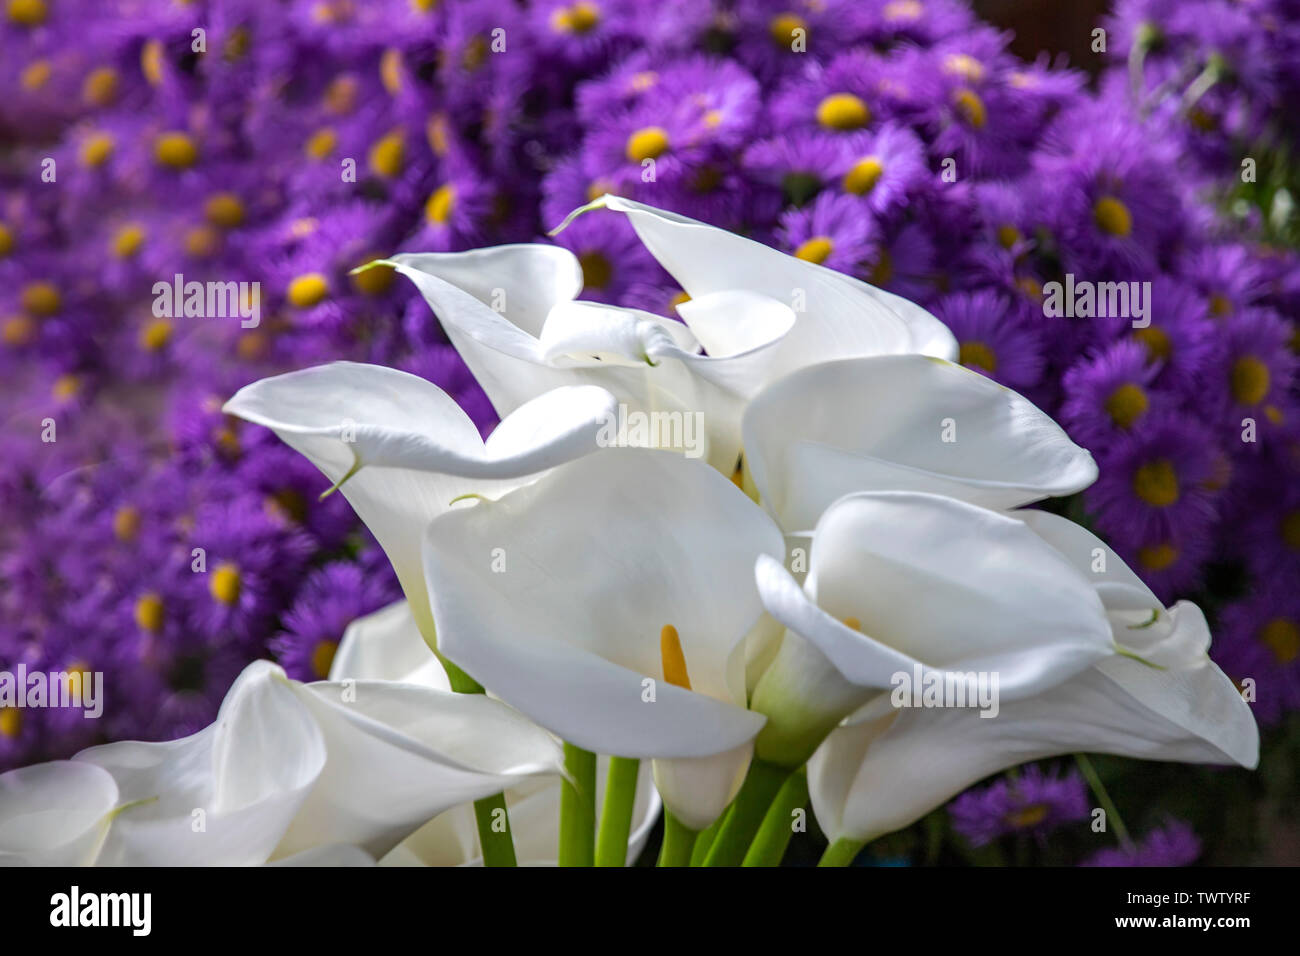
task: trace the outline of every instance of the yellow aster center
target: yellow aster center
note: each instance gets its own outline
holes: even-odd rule
[[[924,12],[922,3],[917,0],[892,0],[883,7],[883,17],[887,22],[910,21],[919,19]]]
[[[804,30],[806,35],[807,25],[804,20],[795,14],[787,12],[774,17],[770,22],[769,29],[771,37],[779,46],[788,47],[791,43],[796,30]]]
[[[318,160],[326,158],[333,152],[337,145],[337,136],[332,128],[326,127],[315,132],[309,137],[304,147],[305,154],[310,158]]]
[[[1269,394],[1271,381],[1268,366],[1255,356],[1242,356],[1233,363],[1230,375],[1232,396],[1237,403],[1245,405],[1256,405]]]
[[[1093,212],[1095,221],[1099,228],[1107,234],[1121,238],[1129,237],[1132,227],[1131,215],[1127,206],[1117,198],[1110,196],[1103,196],[1094,203]]]
[[[123,226],[114,234],[110,246],[112,252],[117,258],[126,259],[134,257],[142,248],[146,238],[146,232],[142,225],[135,223],[130,223]]]
[[[163,76],[163,48],[161,42],[155,39],[151,39],[144,44],[141,49],[140,59],[141,71],[149,83],[155,87],[161,84]]]
[[[1009,224],[1004,224],[997,229],[997,239],[1000,245],[1005,249],[1009,250],[1015,246],[1023,238],[1021,232],[1015,225]]]
[[[76,397],[79,393],[81,388],[81,381],[79,377],[69,373],[60,376],[56,379],[51,392],[57,400],[66,401]]]
[[[305,498],[294,488],[283,488],[269,496],[265,503],[266,510],[271,514],[284,518],[300,524],[306,517],[308,508]]]
[[[861,196],[870,193],[881,179],[884,171],[883,164],[877,156],[868,156],[856,162],[843,178],[842,184],[845,191],[852,194]]]
[[[112,526],[115,537],[124,543],[128,543],[136,539],[141,525],[141,515],[135,507],[128,505],[122,505],[115,511],[112,521]]]
[[[20,346],[28,344],[34,339],[36,332],[36,324],[30,317],[23,315],[15,315],[6,320],[0,335],[7,346]]]
[[[439,4],[439,0],[411,0],[410,6],[415,12],[424,13],[431,12],[437,8]]]
[[[311,667],[314,674],[321,679],[327,678],[339,644],[334,641],[321,641],[314,648],[311,657]]]
[[[985,126],[987,119],[986,107],[982,99],[972,90],[968,88],[962,88],[954,93],[954,104],[957,111],[967,124],[976,129],[980,129]]]
[[[425,205],[425,216],[430,223],[440,225],[448,223],[453,213],[455,201],[455,188],[450,184],[444,184],[434,191],[430,196]]]
[[[392,267],[384,265],[376,265],[364,271],[351,276],[354,287],[363,294],[376,296],[385,293],[392,285],[395,279],[395,271]],[[378,257],[372,256],[365,261]]]
[[[231,606],[237,603],[242,591],[242,580],[239,570],[233,563],[222,563],[213,571],[209,584],[210,593],[215,600],[226,605]]]
[[[155,318],[144,326],[141,330],[139,338],[140,346],[145,350],[151,352],[158,352],[167,346],[172,337],[174,329],[172,324],[167,318]]]
[[[1146,412],[1149,404],[1147,396],[1141,387],[1133,383],[1125,383],[1116,388],[1105,400],[1104,407],[1111,420],[1119,427],[1127,429]]]
[[[1281,524],[1281,536],[1286,546],[1295,551],[1300,551],[1300,511],[1293,511],[1283,518]]]
[[[188,230],[185,234],[183,242],[186,253],[193,258],[200,259],[207,258],[215,254],[221,243],[220,234],[213,227],[206,225],[199,225]]]
[[[796,258],[816,264],[822,264],[827,260],[834,250],[833,240],[826,236],[815,236],[802,243],[793,253]]]
[[[1158,459],[1141,465],[1136,471],[1133,480],[1133,490],[1140,500],[1154,507],[1161,508],[1171,505],[1179,500],[1180,492],[1178,477],[1171,462],[1165,459]]]
[[[20,303],[23,309],[33,315],[41,317],[50,316],[60,311],[62,303],[61,296],[58,290],[52,283],[44,281],[38,281],[26,285],[20,292]]]
[[[613,277],[613,265],[604,254],[598,251],[591,251],[579,255],[579,262],[583,272],[584,280],[584,287],[603,289],[608,287]]]
[[[404,166],[405,152],[404,130],[396,129],[385,135],[372,146],[368,156],[369,167],[376,175],[386,178],[391,178],[400,174]]]
[[[1166,569],[1174,564],[1179,558],[1179,550],[1169,543],[1163,543],[1139,548],[1137,555],[1140,566],[1144,569],[1151,572],[1158,572]]]
[[[650,70],[637,72],[631,77],[630,84],[632,91],[637,92],[644,92],[650,90],[658,83],[659,75],[656,71]]]
[[[1135,330],[1133,334],[1134,338],[1145,346],[1149,357],[1150,361],[1168,360],[1172,354],[1172,343],[1167,333],[1153,324],[1145,328]]]
[[[471,72],[475,71],[483,65],[487,58],[489,51],[489,45],[485,37],[479,35],[472,38],[466,45],[461,57],[462,67]]]
[[[48,11],[45,3],[41,0],[9,0],[7,7],[7,15],[10,21],[21,26],[33,27],[41,24],[45,21]]]
[[[1005,822],[1012,828],[1028,828],[1036,826],[1044,821],[1048,814],[1048,806],[1041,804],[1034,804],[1008,813],[1005,818]]]
[[[625,150],[627,158],[633,162],[639,163],[647,159],[655,159],[667,152],[670,146],[668,134],[663,128],[655,126],[641,129],[636,131],[630,135],[626,143]]]
[[[440,113],[436,113],[430,117],[426,127],[426,136],[431,150],[438,156],[444,156],[448,153],[450,146],[450,138],[447,115]]]
[[[871,112],[865,102],[851,93],[837,93],[826,96],[817,106],[816,117],[819,124],[824,127],[836,130],[852,130],[862,128],[870,122]]]
[[[43,59],[32,62],[20,74],[20,84],[29,91],[39,90],[48,82],[53,72],[52,68],[48,61]]]
[[[677,630],[673,625],[663,625],[660,637],[660,647],[662,666],[665,682],[689,690],[691,685],[683,649]]]
[[[20,709],[16,707],[0,707],[0,735],[12,739],[16,738],[22,729],[22,717]]]
[[[198,159],[198,149],[192,138],[184,132],[174,131],[160,135],[155,141],[155,158],[159,164],[175,169],[185,169],[194,165]]]
[[[1214,293],[1209,298],[1209,312],[1212,317],[1219,318],[1230,315],[1233,311],[1233,306],[1231,300],[1227,297],[1219,293]]]
[[[1279,617],[1271,620],[1260,629],[1259,639],[1270,648],[1279,663],[1290,664],[1300,656],[1300,627],[1288,619]]]
[[[325,276],[317,271],[295,277],[289,284],[286,295],[290,303],[298,308],[309,308],[321,303],[329,294],[329,283]]]
[[[209,197],[204,203],[204,215],[208,222],[222,228],[234,228],[239,226],[243,223],[245,215],[245,208],[238,196],[230,192],[220,192]]]
[[[1032,301],[1040,303],[1043,301],[1043,290],[1040,282],[1032,276],[1020,276],[1015,281],[1015,285],[1026,297]]]
[[[991,373],[996,372],[998,363],[995,352],[983,341],[968,341],[960,343],[959,350],[959,363],[968,367],[977,367]]]
[[[553,13],[550,21],[553,30],[561,33],[584,34],[594,29],[600,22],[600,10],[595,4],[587,2],[578,2],[566,8],[560,8]]]
[[[102,67],[94,70],[86,76],[83,82],[82,91],[83,100],[89,105],[99,107],[108,106],[116,100],[119,87],[119,74],[112,67]]]
[[[113,139],[109,134],[100,132],[90,135],[82,142],[79,152],[79,158],[84,166],[92,168],[102,165],[112,155],[115,144]]]
[[[265,357],[268,351],[270,343],[266,334],[260,330],[246,332],[236,337],[236,352],[241,359],[247,361],[256,361]]]
[[[881,250],[878,260],[874,265],[868,278],[871,284],[878,286],[884,286],[891,281],[894,271],[892,257],[887,250]]]
[[[948,55],[944,60],[942,68],[945,73],[963,78],[972,83],[978,83],[984,78],[986,70],[983,64],[976,58],[967,54],[959,53]]]
[[[0,258],[8,256],[13,250],[15,243],[13,231],[5,224],[0,221]]]
[[[162,629],[165,618],[165,609],[161,596],[154,592],[148,592],[140,597],[137,601],[134,608],[134,618],[137,625],[140,629],[150,633],[158,633]]]
[[[356,77],[350,74],[343,74],[333,79],[328,85],[322,97],[323,106],[329,113],[340,116],[352,113],[356,106],[360,88],[360,84]]]
[[[397,96],[401,92],[403,85],[404,64],[402,53],[399,49],[390,47],[384,50],[381,56],[379,64],[379,73],[382,85],[390,95]]]

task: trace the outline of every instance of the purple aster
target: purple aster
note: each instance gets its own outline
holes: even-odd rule
[[[1166,414],[1154,419],[1138,432],[1119,434],[1108,447],[1097,449],[1100,469],[1099,480],[1085,492],[1085,500],[1103,532],[1144,540],[1177,535],[1187,526],[1200,527],[1214,520],[1216,492],[1211,487],[1216,471],[1216,450],[1212,434],[1194,418],[1176,414]]]
[[[582,266],[584,281],[582,296],[586,299],[617,304],[623,302],[630,288],[637,283],[666,281],[666,274],[646,249],[625,217],[594,211],[577,218],[552,240],[573,252]]]
[[[1290,392],[1296,378],[1297,358],[1288,347],[1292,334],[1292,327],[1272,311],[1261,309],[1250,309],[1238,315],[1229,315],[1222,320],[1216,344],[1216,360],[1206,377],[1213,394],[1225,396],[1224,425],[1235,438],[1239,438],[1238,432],[1246,426],[1246,419],[1254,420],[1258,436],[1249,450],[1258,450],[1264,437],[1296,424],[1297,405]]]
[[[783,248],[797,258],[846,273],[855,272],[863,263],[880,256],[878,231],[862,200],[858,196],[829,193],[822,194],[807,207],[789,210],[781,216],[777,236]]]
[[[838,190],[862,198],[872,213],[883,219],[903,210],[914,193],[934,179],[926,163],[923,146],[917,136],[909,130],[891,123],[884,123],[877,131],[836,138],[837,148],[828,172]]]
[[[1177,407],[1174,397],[1151,387],[1160,365],[1151,363],[1147,349],[1141,342],[1121,339],[1073,366],[1064,377],[1065,402],[1061,410],[1061,420],[1076,441],[1090,448],[1106,447],[1118,434],[1141,432],[1162,411]]]
[[[1208,319],[1204,299],[1191,287],[1178,279],[1162,276],[1152,282],[1149,306],[1149,324],[1144,328],[1131,329],[1129,336],[1145,347],[1150,361],[1159,367],[1155,382],[1200,403],[1205,400],[1201,390],[1203,375],[1215,351],[1214,328]]]
[[[326,680],[343,631],[353,620],[393,602],[401,596],[393,581],[380,576],[369,576],[356,563],[336,562],[314,571],[306,580],[283,619],[283,631],[270,644],[290,678],[306,681]]]
[[[948,804],[948,811],[955,831],[976,847],[984,846],[1008,834],[1029,834],[1041,842],[1048,833],[1066,824],[1087,818],[1090,807],[1087,789],[1081,776],[1075,771],[1062,775],[1058,772],[1045,772],[1037,765],[1028,765],[1013,775],[1003,776],[987,787],[968,790]]]
[[[1201,854],[1201,842],[1189,825],[1183,822],[1171,819],[1162,826],[1151,831],[1135,846],[1127,848],[1110,848],[1101,850],[1091,855],[1080,865],[1090,867],[1182,867],[1192,865]]]
[[[1300,708],[1300,599],[1288,582],[1275,578],[1267,581],[1259,591],[1229,606],[1222,612],[1218,636],[1211,650],[1214,660],[1243,692],[1257,718],[1266,725],[1275,726],[1285,714]]]
[[[959,345],[959,362],[1013,389],[1024,391],[1038,386],[1044,367],[1043,346],[1040,333],[1031,321],[1027,303],[1014,303],[996,290],[984,289],[979,291],[952,293],[938,300],[933,309],[935,315],[951,330]]]

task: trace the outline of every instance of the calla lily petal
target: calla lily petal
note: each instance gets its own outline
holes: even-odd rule
[[[427,636],[428,607],[420,570],[419,543],[421,530],[455,498],[470,491],[502,492],[559,463],[597,450],[600,433],[614,413],[613,397],[592,386],[568,386],[541,395],[504,420],[486,444],[458,405],[437,386],[416,376],[383,367],[340,362],[262,380],[240,390],[225,406],[225,412],[273,429],[282,440],[306,456],[340,489],[385,550]]]
[[[132,804],[116,814],[98,862],[102,865],[254,865],[267,859],[320,775],[326,759],[324,741],[313,719],[297,698],[279,668],[265,661],[248,666],[226,695],[215,723],[189,737],[162,743],[118,742],[84,750],[73,759],[105,769],[116,781],[122,803]]]
[[[350,681],[292,685],[294,692],[314,718],[324,739],[328,757],[319,779],[277,847],[276,856],[292,855],[318,844],[324,833],[333,842],[352,843],[378,858],[428,820],[452,806],[496,793],[523,776],[561,773],[563,752],[552,737],[503,704],[480,694],[458,694],[390,681]]]
[[[100,767],[73,761],[56,761],[13,770],[0,775],[0,866],[83,866],[92,864],[98,856],[113,814],[120,801],[117,785],[112,776]]]
[[[422,638],[408,602],[403,600],[355,620],[346,628],[331,664],[329,680],[388,680],[430,687],[446,691],[452,690],[445,670]]]
[[[948,495],[992,508],[1010,508],[1053,495],[1070,494],[1090,485],[1098,471],[1089,453],[1073,443],[1059,426],[1025,399],[986,378],[952,363],[913,354],[836,361],[798,371],[764,390],[747,406],[742,427],[747,465],[764,503],[788,532],[810,528],[832,500],[859,490],[916,490]]]
[[[750,568],[758,553],[780,554],[783,540],[775,526],[729,481],[704,465],[664,452],[616,448],[561,467],[531,486],[445,514],[430,525],[425,548],[425,567],[442,652],[491,691],[564,739],[598,752],[633,757],[705,756],[736,748],[754,735],[763,720],[744,709],[743,638],[762,611]],[[693,691],[655,680],[661,671],[659,635],[666,624],[680,633]],[[567,580],[582,582],[585,601],[554,585],[559,568]],[[583,513],[583,521],[556,522],[556,514]],[[494,568],[493,548],[505,563]]]
[[[809,762],[809,783],[815,812],[828,837],[866,840],[908,825],[985,776],[1023,762],[1071,752],[1095,752],[1157,760],[1256,766],[1258,759],[1258,732],[1249,708],[1229,679],[1206,658],[1198,667],[1158,669],[1118,655],[1037,696],[1004,704],[996,718],[986,719],[973,711],[955,708],[907,709],[883,714],[834,731]]]

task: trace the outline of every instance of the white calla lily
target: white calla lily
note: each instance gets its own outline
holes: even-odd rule
[[[436,688],[440,690],[451,690],[447,673],[423,639],[408,601],[401,600],[353,621],[345,630],[332,661],[328,677],[329,681],[356,680],[387,680]]]
[[[1054,421],[1021,396],[983,376],[950,362],[918,355],[891,355],[831,362],[798,371],[767,388],[746,406],[743,427],[745,464],[761,500],[788,533],[810,529],[827,506],[847,493],[868,490],[909,490],[943,494],[992,508],[1011,508],[1047,497],[1071,494],[1091,485],[1098,472],[1090,453],[1073,443]]]
[[[704,464],[657,450],[615,449],[564,465],[530,486],[447,513],[431,523],[426,541],[425,567],[443,653],[492,692],[570,743],[595,752],[634,758],[713,758],[734,768],[738,749],[747,747],[764,720],[746,708],[743,640],[762,612],[751,571],[759,554],[781,556],[784,539],[771,520],[729,481]],[[714,787],[730,787],[730,773],[703,773],[698,765],[657,776],[668,809],[698,822],[701,808],[718,807]],[[709,793],[675,792],[665,785],[675,780],[709,785]],[[664,655],[667,640],[685,663],[676,669]],[[581,520],[556,520],[559,515],[582,515]],[[556,587],[557,575],[574,587]]]
[[[895,686],[900,674],[953,686],[974,702],[980,674],[996,676],[998,700],[1009,701],[1031,696],[1078,673],[1116,652],[1105,608],[1087,576],[1018,518],[941,496],[908,492],[870,492],[846,496],[825,511],[814,530],[807,577],[801,587],[779,561],[765,557],[758,560],[755,577],[766,609],[787,630],[774,659],[757,684],[751,706],[770,717],[756,744],[759,756],[777,765],[797,767],[840,720],[881,690]]]
[[[254,865],[281,858],[291,865],[358,864],[383,855],[436,815],[534,777],[562,774],[562,749],[550,735],[501,702],[482,695],[454,693],[413,684],[355,679],[306,685],[288,679],[277,666],[263,660],[247,667],[228,692],[214,724],[188,737],[161,743],[126,741],[89,748],[70,761],[39,765],[0,775],[0,862],[48,865]]]
[[[870,839],[906,826],[988,775],[1026,761],[1075,752],[1095,752],[1155,760],[1257,766],[1258,732],[1249,708],[1232,682],[1202,652],[1194,665],[1157,668],[1126,657],[1112,656],[1079,675],[1036,696],[1004,704],[995,719],[982,719],[975,710],[952,708],[922,708],[886,712],[833,731],[807,765],[812,802],[820,825],[834,844],[843,840],[852,850]],[[1174,642],[1203,648],[1204,619],[1195,605],[1179,604],[1169,611]]]
[[[643,312],[575,300],[581,286],[581,266],[572,254],[552,246],[520,244],[460,253],[404,254],[385,261],[418,287],[501,415],[546,389],[577,379],[606,387],[635,412],[701,411],[709,434],[708,461],[729,475],[740,451],[740,418],[745,402],[771,382],[796,369],[835,358],[919,351],[954,358],[957,344],[945,327],[920,307],[861,282],[711,226],[629,200],[606,196],[575,214],[599,207],[626,213],[647,247],[692,297],[677,309],[686,326]]]
[[[260,380],[243,388],[224,405],[224,412],[270,428],[284,441],[309,459],[340,489],[388,555],[426,638],[433,642],[420,563],[420,536],[430,520],[447,509],[454,498],[471,490],[503,491],[524,483],[557,464],[598,450],[600,434],[614,415],[613,397],[593,386],[568,386],[539,394],[503,420],[486,441],[456,402],[433,383],[393,368],[338,362]]]

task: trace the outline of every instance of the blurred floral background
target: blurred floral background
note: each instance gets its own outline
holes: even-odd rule
[[[725,227],[915,299],[944,319],[961,343],[961,362],[1034,399],[1098,458],[1101,480],[1060,507],[1104,536],[1163,599],[1193,598],[1212,617],[1215,661],[1250,694],[1265,738],[1259,773],[1119,760],[1049,761],[992,779],[873,849],[879,863],[1256,863],[1300,861],[1300,447],[1297,99],[1300,94],[1299,0],[1122,0],[1112,8],[942,0],[192,0],[0,0],[0,667],[104,671],[105,717],[87,722],[79,711],[0,709],[0,769],[61,757],[104,739],[171,739],[208,725],[232,679],[249,660],[272,656],[296,679],[324,678],[345,625],[401,596],[386,559],[312,466],[264,430],[223,417],[219,405],[240,386],[273,372],[343,358],[397,366],[438,382],[489,432],[495,416],[423,301],[389,270],[348,271],[380,255],[538,240],[574,207],[612,191]],[[670,314],[682,297],[619,216],[580,218],[555,240],[580,256],[589,297]],[[1043,286],[1064,277],[1152,283],[1150,323],[1045,316]],[[184,280],[261,283],[261,322],[155,315],[153,284]],[[1088,828],[1099,782],[1124,822],[1105,844]],[[207,574],[193,574],[194,548],[206,554]]]

